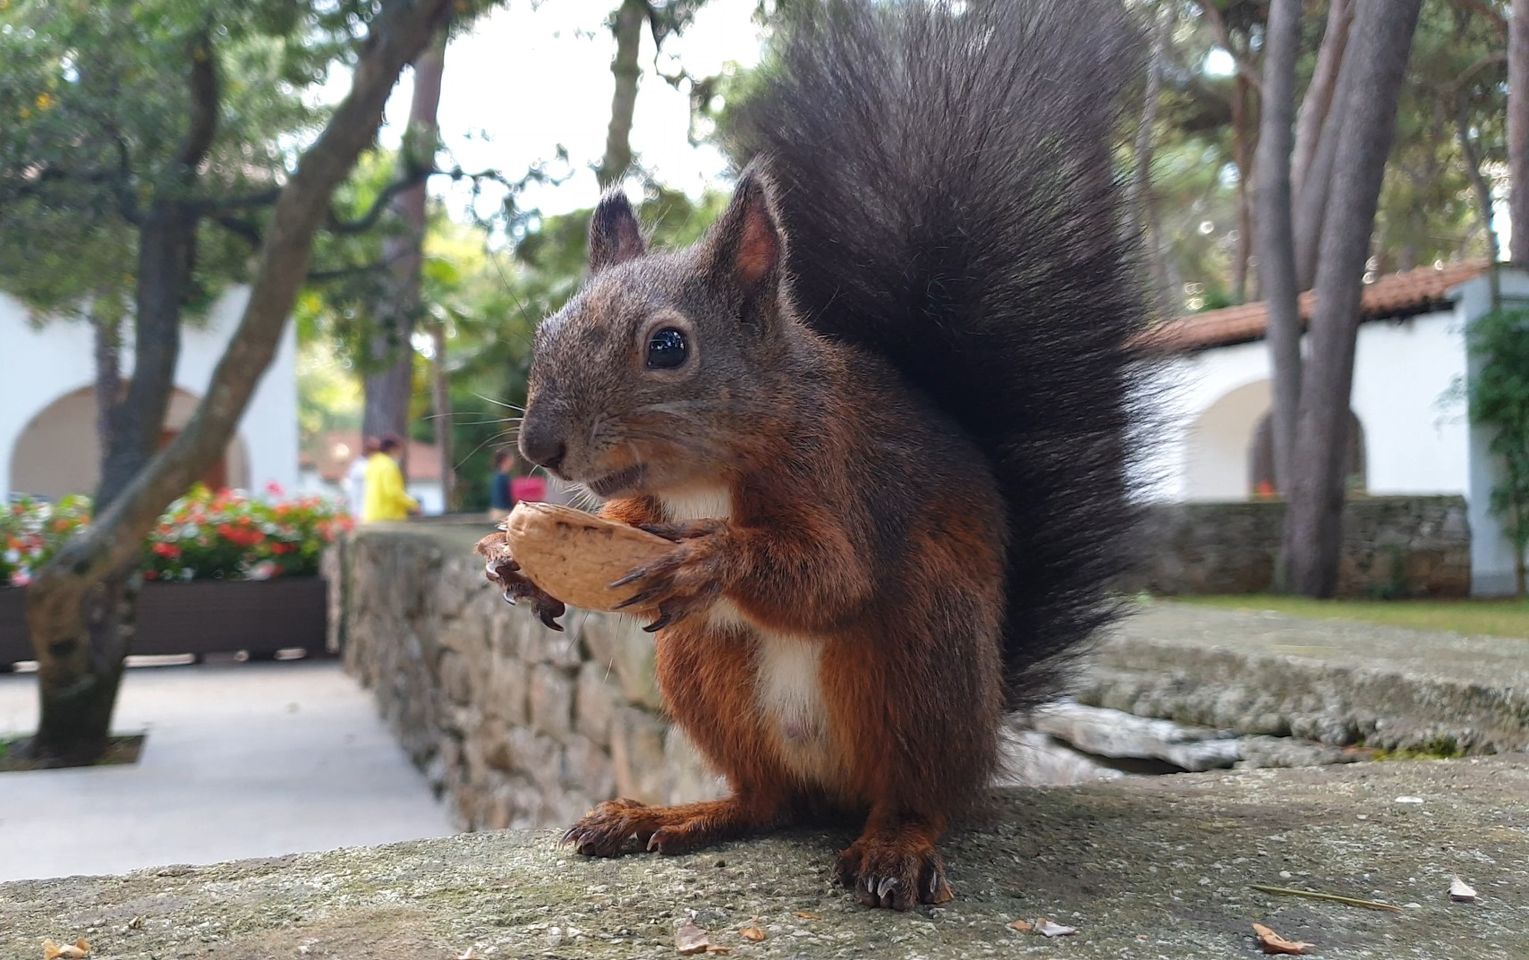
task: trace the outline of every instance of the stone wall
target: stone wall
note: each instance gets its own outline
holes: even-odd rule
[[[715,795],[719,788],[685,739],[664,720],[653,675],[653,640],[628,618],[574,611],[564,618],[565,633],[546,629],[523,607],[511,607],[484,581],[482,564],[470,551],[485,525],[399,524],[360,529],[327,560],[336,604],[332,621],[347,670],[374,692],[382,714],[411,757],[448,801],[460,828],[483,829],[567,823],[599,801],[618,794],[652,802],[681,802]]]
[[[1345,508],[1339,591],[1342,595],[1384,597],[1418,596],[1447,597],[1468,596],[1470,589],[1470,539],[1466,503],[1462,497],[1377,497],[1352,499]],[[1270,591],[1285,507],[1281,501],[1259,502],[1156,504],[1149,508],[1143,530],[1142,565],[1128,586],[1162,595],[1259,593]]]

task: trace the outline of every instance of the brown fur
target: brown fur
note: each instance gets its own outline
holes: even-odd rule
[[[733,787],[731,799],[663,809],[619,799],[600,805],[567,833],[580,852],[609,857],[637,844],[666,854],[781,825],[825,806],[866,817],[863,835],[838,858],[838,872],[865,904],[903,908],[952,896],[935,843],[950,819],[985,785],[994,763],[1003,696],[1000,658],[1006,518],[983,454],[877,358],[813,334],[793,313],[781,265],[785,244],[763,176],[745,175],[732,206],[705,240],[687,252],[650,255],[638,244],[630,208],[617,196],[603,202],[592,223],[592,249],[599,253],[589,285],[539,333],[521,449],[570,478],[594,484],[640,466],[605,505],[605,516],[648,527],[676,541],[672,556],[632,575],[636,606],[658,610],[657,669],[668,710]],[[760,645],[768,634],[814,645],[822,713],[789,730],[760,687]],[[645,369],[645,335],[654,318],[685,331],[693,352],[688,370]],[[669,516],[664,499],[709,486],[729,492],[730,516],[698,519]],[[557,602],[519,580],[511,566],[498,571],[509,592],[534,599],[540,610]],[[803,743],[817,762],[810,774],[792,766],[791,752]],[[742,621],[712,616],[720,600],[735,608]]]

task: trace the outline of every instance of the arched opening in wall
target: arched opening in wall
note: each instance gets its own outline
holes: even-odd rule
[[[1238,501],[1246,499],[1250,492],[1247,481],[1247,454],[1258,421],[1271,407],[1271,383],[1265,379],[1240,386],[1222,395],[1202,410],[1186,431],[1184,466],[1185,494],[1188,499],[1199,501]]]
[[[1255,497],[1271,497],[1281,493],[1275,477],[1272,429],[1272,413],[1267,413],[1259,421],[1249,453],[1249,486]],[[1354,412],[1350,410],[1344,463],[1345,489],[1349,494],[1363,494],[1366,490],[1366,462],[1363,426]]]
[[[96,401],[93,387],[84,387],[59,397],[35,415],[18,438],[11,453],[9,489],[15,493],[55,499],[73,493],[95,494],[100,479],[100,446],[96,428]],[[221,459],[201,479],[210,486],[247,487],[249,475],[248,457],[242,437],[235,436]],[[177,389],[172,395],[159,446],[167,445],[189,421],[199,401],[192,393]]]

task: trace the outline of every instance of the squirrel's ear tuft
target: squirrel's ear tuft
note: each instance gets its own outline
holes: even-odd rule
[[[738,285],[747,296],[760,293],[774,286],[780,274],[785,252],[785,238],[774,206],[773,185],[758,164],[751,164],[741,176],[729,206],[714,226],[710,239],[714,268]]]
[[[625,194],[617,190],[611,190],[602,197],[591,218],[589,229],[589,269],[591,274],[596,274],[610,267],[644,255],[646,247],[637,218]]]

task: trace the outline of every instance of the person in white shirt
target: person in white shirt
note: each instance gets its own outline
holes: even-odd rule
[[[378,451],[378,442],[373,438],[364,439],[361,453],[352,460],[346,475],[346,494],[349,510],[352,516],[360,516],[365,500],[365,478],[368,459],[374,453]]]

